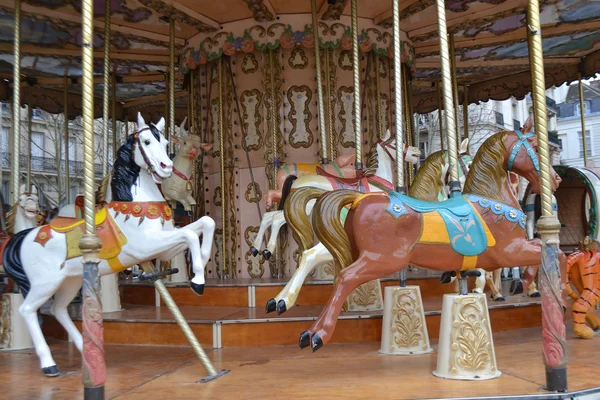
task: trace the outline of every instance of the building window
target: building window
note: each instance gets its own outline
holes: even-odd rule
[[[9,103],[2,103],[2,112],[8,112],[10,111],[10,107]]]
[[[421,161],[425,160],[428,154],[428,143],[426,142],[420,142],[419,145],[419,149],[421,153],[420,158]]]
[[[582,114],[585,115],[589,114],[589,106],[587,101],[585,101],[583,102],[584,110],[584,114]],[[576,115],[583,115],[581,114],[581,112],[580,103],[577,103],[576,106]]]
[[[3,127],[2,129],[1,148],[1,152],[4,153],[8,153],[9,151],[10,129],[7,127]]]
[[[513,119],[513,128],[515,131],[520,129],[521,128],[520,121],[516,120],[517,119]]]
[[[497,125],[504,126],[504,117],[502,113],[497,111],[495,111],[495,120]]]
[[[589,130],[586,130],[587,154],[588,158],[592,156],[592,150],[591,135]],[[583,138],[581,132],[582,131],[578,131],[579,149],[580,149],[579,154],[579,158],[583,159],[584,155],[583,150]]]
[[[35,119],[41,119],[42,117],[42,110],[38,108],[34,108],[32,111],[32,117]]]

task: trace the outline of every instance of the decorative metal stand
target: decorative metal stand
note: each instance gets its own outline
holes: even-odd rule
[[[1,296],[0,304],[2,308],[2,312],[0,315],[0,351],[19,350],[33,348],[34,346],[25,321],[18,310],[24,300],[21,293],[7,293]]]
[[[432,351],[430,344],[421,295],[419,286],[407,286],[403,287],[385,287],[385,297],[382,332],[382,340],[380,353],[394,355],[401,355],[426,354]]]

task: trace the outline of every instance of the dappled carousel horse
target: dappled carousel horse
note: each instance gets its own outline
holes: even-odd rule
[[[111,180],[111,201],[100,209],[96,216],[97,231],[103,246],[99,254],[99,276],[116,273],[130,266],[154,259],[168,260],[186,249],[190,249],[195,276],[190,285],[195,293],[202,294],[204,287],[204,265],[210,256],[215,225],[214,221],[206,216],[180,229],[174,230],[171,210],[156,186],[172,173],[172,163],[166,151],[167,140],[162,135],[164,118],[156,125],[147,125],[138,113],[138,132],[129,136],[126,142],[118,151]],[[44,372],[48,377],[60,374],[36,318],[36,311],[53,295],[52,311],[58,321],[67,331],[78,349],[82,351],[82,337],[70,318],[67,307],[81,287],[83,270],[82,259],[78,244],[84,232],[84,222],[73,218],[57,218],[48,225],[21,232],[9,240],[3,252],[3,264],[8,275],[17,282],[25,299],[19,310],[27,324]],[[202,246],[199,239],[199,234],[203,234]]]
[[[312,327],[300,335],[300,348],[311,346],[314,352],[331,339],[340,312],[346,298],[358,285],[387,276],[400,270],[410,263],[420,267],[447,272],[480,268],[491,270],[519,265],[539,266],[541,259],[541,245],[539,239],[527,240],[525,234],[525,217],[507,179],[507,171],[513,171],[530,182],[535,192],[539,194],[540,182],[536,136],[517,132],[499,132],[486,140],[475,157],[462,194],[453,194],[449,200],[439,203],[424,202],[395,192],[387,194],[363,194],[349,189],[326,193],[318,199],[311,218],[318,238],[334,256],[339,275],[329,301]],[[550,176],[552,191],[556,190],[561,180],[551,167]],[[340,210],[347,205],[351,205],[344,227],[340,224]],[[564,275],[567,262],[565,255],[560,251],[559,262]],[[538,267],[530,267],[526,278],[531,277]],[[562,313],[558,312],[550,318],[563,318]]]
[[[282,196],[279,206],[279,210],[269,212],[264,215],[258,232],[255,238],[253,245],[250,249],[253,256],[257,256],[262,245],[263,236],[270,225],[271,227],[271,232],[266,249],[262,251],[265,259],[269,259],[276,246],[279,232],[286,222],[283,210],[284,210],[285,201],[291,190],[307,186],[316,186],[330,188],[325,190],[334,190],[349,185],[364,182],[370,174],[364,171],[358,178],[341,178],[314,164],[316,166],[316,174],[303,174],[298,176],[291,174],[287,177],[283,185]],[[382,154],[380,155],[378,151],[373,152],[368,164],[368,169],[377,168],[374,180],[379,176],[388,182],[392,181],[385,176],[378,175],[380,161],[389,159]],[[420,156],[420,150],[416,147],[405,145],[404,150],[404,160],[414,165],[418,163]],[[383,140],[379,140],[376,144],[386,143],[390,142],[390,132],[388,130]],[[395,151],[395,144],[389,148]],[[381,173],[387,174],[387,170],[381,170]],[[391,153],[388,152],[390,159],[392,158]]]
[[[331,254],[320,242],[313,247],[313,233],[307,211],[311,211],[307,204],[323,193],[323,190],[312,187],[306,187],[293,192],[285,207],[285,211],[287,215],[292,212],[296,214],[291,220],[290,227],[299,247],[300,256],[297,269],[282,291],[274,298],[268,301],[266,307],[266,313],[277,310],[279,315],[294,305],[304,282],[307,277],[318,265],[334,260]],[[410,190],[421,196],[425,196],[433,201],[447,198],[445,183],[448,177],[447,173],[448,169],[447,152],[439,150],[428,157],[419,169]],[[468,138],[462,142],[459,157],[461,168],[460,178],[462,183],[473,159],[467,153]],[[347,211],[344,207],[340,216],[343,225]],[[393,169],[393,165],[383,170],[382,174],[386,174]],[[386,161],[393,164],[393,160],[390,155]],[[421,187],[423,189],[417,192],[417,187]],[[384,155],[383,149],[380,151],[378,146],[378,150]]]

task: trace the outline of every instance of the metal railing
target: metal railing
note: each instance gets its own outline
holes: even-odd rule
[[[31,166],[32,172],[57,173],[58,168],[55,159],[50,157],[36,156],[31,156]],[[79,175],[83,174],[84,163],[80,161],[75,161],[69,160],[69,174]],[[2,152],[0,157],[1,163],[1,168],[6,169],[11,169],[10,158],[10,152]],[[20,166],[21,170],[26,171],[28,167],[28,157],[23,155],[20,159]],[[101,163],[95,163],[95,172],[96,176],[102,176]],[[60,166],[60,173],[65,174],[65,161],[62,159]]]

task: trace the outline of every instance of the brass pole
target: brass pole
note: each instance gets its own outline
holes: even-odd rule
[[[27,107],[28,111],[28,132],[27,130],[28,138],[28,142],[27,144],[28,148],[28,161],[26,183],[26,192],[30,192],[31,188],[32,158],[32,108],[30,103]]]
[[[68,106],[68,90],[69,80],[66,75],[64,78],[64,97],[63,101],[64,103],[63,107],[64,117],[64,127],[63,137],[65,156],[64,158],[65,162],[65,180],[66,202],[67,204],[71,204],[70,191],[70,170],[69,147],[69,129]]]
[[[118,151],[117,134],[117,128],[116,105],[117,101],[116,98],[116,77],[113,73],[112,77],[111,96],[111,115],[112,121],[111,119],[112,125],[112,144],[113,164],[116,159],[117,149]]]
[[[225,164],[225,150],[224,127],[224,105],[223,74],[223,57],[218,58],[218,101],[219,123],[220,164],[221,204],[222,240],[222,267],[223,275],[226,276],[229,269],[227,265],[227,233],[226,218],[227,210],[226,181],[225,177],[226,173]]]
[[[335,138],[335,114],[334,116],[335,88],[331,84],[331,77],[330,64],[331,60],[334,56],[332,53],[335,51],[332,49],[327,49],[325,53],[326,57],[326,73],[328,101],[327,100],[328,112],[328,125],[329,147],[329,154],[331,159],[335,159],[336,155]]]
[[[376,78],[375,82],[376,84],[376,109],[377,123],[378,137],[379,139],[383,138],[384,133],[383,122],[383,117],[381,103],[381,93],[380,70],[380,58],[378,55],[374,55],[375,69]]]
[[[175,132],[175,21],[172,15],[170,17],[169,42],[169,131],[168,135],[169,139]],[[174,152],[174,143],[170,140],[170,151],[172,155]]]
[[[455,52],[454,34],[449,34],[450,59],[452,75],[452,86],[455,109],[456,132],[457,146],[460,141],[458,125],[459,125],[459,97],[457,77]]]
[[[317,83],[318,113],[318,126],[320,134],[321,144],[321,150],[322,164],[329,164],[329,158],[328,145],[325,126],[324,100],[323,96],[322,73],[321,64],[320,49],[319,28],[318,24],[316,0],[311,0],[311,7],[312,19],[313,33],[315,40],[315,63]]]
[[[277,169],[279,165],[278,161],[277,130],[276,100],[277,94],[275,90],[275,83],[274,79],[275,73],[274,68],[274,62],[273,58],[274,54],[274,50],[268,51],[269,63],[269,75],[271,91],[271,100],[270,104],[271,112],[272,145],[273,151],[273,162],[274,166],[273,175],[273,188],[276,189],[276,181]]]
[[[405,141],[407,145],[414,146],[413,137],[413,116],[411,104],[411,96],[410,83],[408,77],[407,69],[405,65],[403,65],[403,75],[402,73],[403,91],[404,120],[405,128]],[[406,170],[405,183],[405,187],[409,188],[414,176],[413,164],[406,162],[404,164]]]
[[[170,99],[169,94],[170,90],[169,89],[169,74],[168,72],[164,74],[165,84],[165,107],[164,111],[165,119],[165,137],[170,141],[169,131],[168,127],[170,126],[169,121],[170,117],[169,110],[170,112],[169,99]],[[169,149],[171,149],[170,145],[169,144]]]
[[[85,234],[78,245],[82,251],[84,267],[82,295],[83,293],[82,328],[83,333],[82,372],[85,399],[104,399],[104,386],[106,379],[106,368],[103,345],[103,323],[98,266],[99,262],[98,253],[103,244],[95,233],[95,200],[94,141],[94,107],[93,74],[94,70],[93,39],[93,0],[82,0],[81,6],[82,22],[82,101],[84,136],[84,162]]]
[[[438,120],[439,126],[440,144],[440,148],[443,152],[444,148],[444,142],[443,123],[442,106],[443,104],[441,90],[441,81],[437,81],[436,88],[438,100]]]
[[[564,323],[564,307],[561,288],[561,275],[559,256],[559,234],[561,226],[553,210],[551,172],[547,126],[547,118],[543,51],[538,0],[529,0],[527,14],[527,24],[529,36],[529,53],[531,70],[535,128],[538,141],[539,166],[542,214],[537,223],[537,229],[541,236],[541,255],[542,267],[539,271],[539,289],[542,295],[542,321],[543,343],[542,350],[546,373],[546,386],[549,391],[567,392],[567,358],[566,335]]]
[[[583,154],[584,162],[584,167],[588,167],[588,155],[587,151],[588,147],[586,133],[585,119],[584,106],[584,96],[583,87],[582,76],[581,72],[578,73],[579,87],[579,94],[580,112],[582,135]]]
[[[12,109],[13,113],[12,122],[12,160],[11,164],[12,170],[12,205],[19,203],[20,192],[20,113],[21,109],[20,92],[20,85],[21,77],[20,68],[21,56],[20,52],[21,30],[21,0],[15,0],[15,7],[14,46],[13,98],[13,105]]]
[[[461,190],[459,179],[457,156],[457,144],[456,140],[457,136],[454,101],[453,97],[451,68],[449,56],[449,48],[447,32],[445,6],[444,0],[436,0],[437,6],[437,16],[439,32],[440,52],[441,68],[443,87],[443,99],[448,142],[448,153],[450,177],[450,182],[449,184],[451,195]]]
[[[469,132],[468,111],[468,88],[467,83],[464,83],[463,88],[463,119],[464,123],[463,124],[463,134],[464,138],[462,139],[468,139],[469,137]],[[467,146],[467,152],[468,154],[468,150],[469,146]]]
[[[404,181],[403,132],[403,111],[402,107],[403,103],[402,86],[401,41],[400,34],[400,15],[399,0],[393,0],[393,23],[394,71],[394,81],[395,97],[394,101],[395,111],[395,125],[396,147],[396,178],[397,176],[396,191],[401,193],[405,193]]]
[[[353,80],[354,102],[354,118],[355,140],[355,151],[356,155],[355,164],[356,170],[363,170],[362,155],[361,108],[360,85],[360,65],[358,37],[358,23],[357,0],[351,0],[351,10],[352,30],[353,46],[352,50],[353,56]]]
[[[109,130],[110,96],[110,85],[111,81],[110,68],[110,62],[111,52],[110,43],[111,21],[111,1],[105,0],[104,21],[104,42],[103,87],[103,125],[102,148],[102,174],[104,175],[108,174],[109,168]]]

